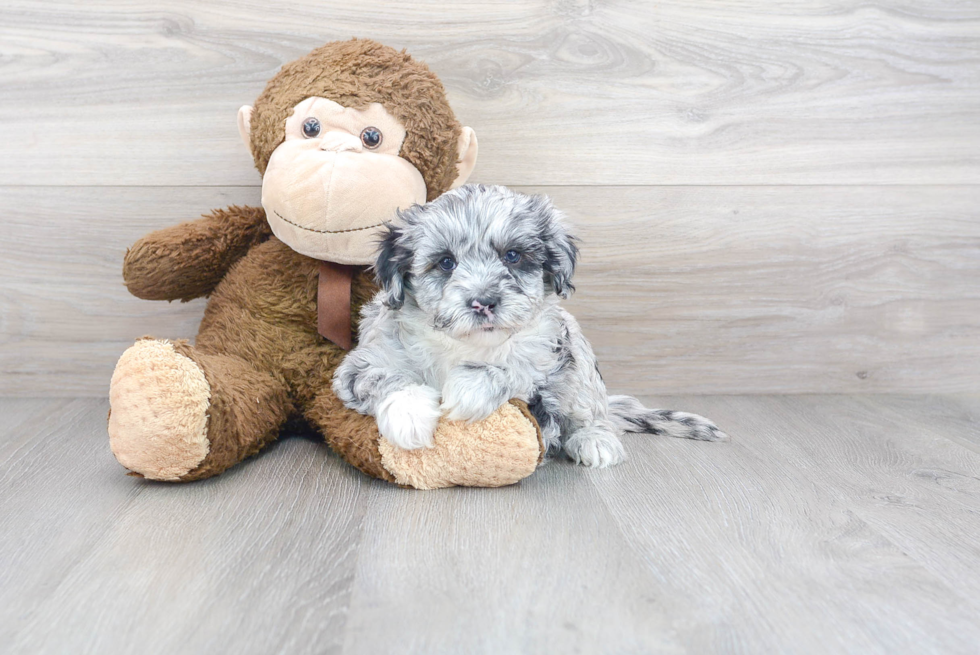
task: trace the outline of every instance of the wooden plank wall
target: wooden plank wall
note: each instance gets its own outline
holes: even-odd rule
[[[342,2],[338,0],[73,2],[8,0],[0,8],[0,298],[0,395],[103,395],[116,357],[139,335],[192,337],[204,303],[148,303],[126,295],[119,267],[126,246],[143,233],[230,203],[257,203],[259,179],[235,129],[236,110],[253,100],[280,65],[329,40],[366,36],[412,52],[442,76],[460,120],[476,129],[482,149],[474,180],[550,194],[577,224],[585,245],[577,295],[569,304],[594,342],[610,387],[639,393],[944,392],[975,390],[980,382],[980,4],[949,0],[818,0],[804,4],[756,0],[639,2],[623,0]]]

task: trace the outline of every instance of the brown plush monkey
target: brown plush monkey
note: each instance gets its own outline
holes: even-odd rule
[[[422,489],[456,485],[493,486],[513,483],[534,471],[543,450],[536,423],[520,403],[510,403],[475,425],[442,421],[432,449],[401,451],[379,437],[374,419],[344,408],[331,391],[331,377],[355,334],[360,306],[377,291],[366,265],[373,260],[377,231],[401,208],[432,199],[467,179],[475,163],[478,144],[472,130],[458,125],[439,79],[422,63],[371,40],[330,43],[283,67],[251,107],[239,110],[239,128],[263,177],[262,208],[231,207],[143,237],[126,253],[123,279],[134,296],[156,301],[210,297],[195,343],[142,338],[121,356],[110,383],[110,446],[121,464],[140,475],[157,480],[186,481],[214,476],[262,449],[276,438],[287,419],[301,418],[321,432],[334,451],[368,475]]]

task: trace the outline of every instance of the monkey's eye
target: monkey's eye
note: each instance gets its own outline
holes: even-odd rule
[[[364,146],[369,149],[376,149],[382,143],[383,137],[382,133],[375,127],[367,127],[363,129],[360,135],[361,140]]]
[[[510,264],[514,264],[518,263],[521,259],[521,253],[513,249],[506,251],[503,258],[506,263]]]
[[[320,122],[316,118],[310,117],[305,120],[303,124],[303,132],[306,137],[311,138],[318,136],[320,134],[321,128]]]
[[[440,269],[447,272],[455,269],[457,265],[455,259],[449,256],[445,256],[437,263]]]

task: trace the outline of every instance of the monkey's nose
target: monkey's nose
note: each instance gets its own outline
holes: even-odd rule
[[[321,150],[333,152],[343,152],[347,151],[358,152],[362,152],[362,144],[360,138],[349,133],[332,131],[321,137],[319,146]]]

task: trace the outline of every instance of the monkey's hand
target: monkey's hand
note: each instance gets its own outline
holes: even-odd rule
[[[177,300],[186,301],[210,294],[233,264],[253,246],[269,238],[271,234],[263,208],[233,206],[223,210],[216,210],[199,219],[153,232],[137,241],[126,253],[123,268],[123,277],[128,290],[135,296],[149,300]]]
[[[479,421],[486,418],[513,396],[512,385],[506,373],[501,367],[485,364],[463,363],[450,371],[442,390],[442,410],[449,420]]]

